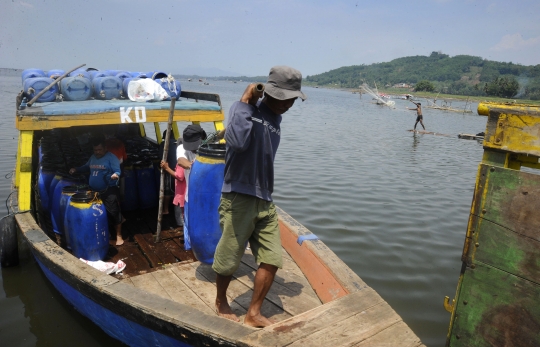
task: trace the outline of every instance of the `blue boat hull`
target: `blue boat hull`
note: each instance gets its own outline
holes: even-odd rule
[[[181,347],[192,346],[160,333],[152,330],[137,323],[127,319],[98,304],[76,290],[53,273],[36,257],[37,262],[47,278],[69,303],[79,312],[91,320],[109,335],[130,346],[139,346],[143,347],[152,346],[177,346]]]

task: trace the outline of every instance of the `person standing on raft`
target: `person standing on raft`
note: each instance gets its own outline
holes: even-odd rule
[[[423,123],[423,118],[421,106],[421,103],[416,103],[412,101],[410,101],[418,107],[414,108],[407,108],[408,110],[412,110],[417,112],[417,116],[416,121],[414,125],[414,130],[416,130],[416,127],[417,125],[419,121],[424,130],[426,130],[426,129]]]
[[[282,249],[276,209],[272,201],[274,178],[274,160],[280,140],[282,115],[292,107],[297,98],[307,99],[301,88],[302,75],[298,70],[285,66],[276,66],[271,68],[262,101],[257,100],[263,95],[255,89],[255,84],[250,84],[244,92],[240,100],[230,107],[228,124],[224,135],[226,142],[225,171],[219,210],[222,235],[216,249],[212,268],[217,274],[217,293],[215,303],[218,315],[234,321],[240,321],[229,305],[226,294],[233,274],[238,268],[248,240],[256,261],[260,264],[254,278],[253,295],[243,324],[255,327],[265,327],[274,323],[261,314],[261,306],[273,282],[277,269],[282,267]]]

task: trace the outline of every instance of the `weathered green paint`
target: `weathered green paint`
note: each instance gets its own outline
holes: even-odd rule
[[[526,114],[510,111],[501,112],[490,110],[486,132],[482,162],[479,166],[462,258],[463,263],[447,338],[447,346],[481,347],[486,346],[508,346],[517,347],[540,346],[540,175],[519,171],[523,167],[540,168],[538,161],[540,144],[540,114]]]
[[[540,242],[516,233],[496,224],[486,220],[479,219],[478,236],[477,242],[479,246],[474,246],[475,250],[473,265],[477,262],[485,263],[533,282],[540,283]]]
[[[449,345],[453,347],[469,347],[500,346],[527,347],[540,345],[540,307],[538,303],[540,299],[540,287],[536,284],[488,265],[478,262],[474,269],[469,268],[465,271],[461,288],[455,308],[455,319],[449,341]]]
[[[485,193],[478,202],[485,214],[481,212],[481,217],[511,230],[517,233],[540,241],[540,176],[534,174],[493,166],[481,165],[481,171],[485,172],[487,177],[484,189]]]

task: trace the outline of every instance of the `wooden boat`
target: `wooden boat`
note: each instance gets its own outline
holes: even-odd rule
[[[35,183],[39,159],[36,153],[40,137],[52,131],[68,132],[82,129],[86,132],[101,132],[104,125],[116,125],[134,130],[140,139],[152,143],[146,135],[144,124],[154,125],[157,139],[161,139],[160,122],[167,122],[169,102],[142,103],[120,100],[92,101],[37,104],[16,113],[16,127],[20,131],[15,181],[18,199],[18,213],[4,220],[2,231],[17,229],[20,254],[30,251],[47,278],[71,305],[110,335],[129,346],[343,346],[423,346],[419,339],[387,303],[312,233],[278,207],[284,262],[284,268],[280,269],[262,307],[262,313],[277,323],[264,329],[256,329],[218,316],[215,312],[215,276],[210,267],[197,261],[192,253],[184,250],[181,233],[170,229],[162,231],[162,242],[154,243],[152,237],[156,223],[157,209],[138,210],[125,214],[127,221],[123,226],[123,233],[130,238],[121,248],[110,244],[106,261],[124,260],[128,267],[120,274],[108,275],[77,259],[51,235],[36,198]],[[219,95],[182,91],[180,100],[176,102],[173,128],[175,135],[179,135],[176,122],[210,122],[218,130],[222,130],[224,117]],[[229,299],[234,312],[241,318],[245,315],[253,291],[253,280],[257,265],[248,249],[229,288]],[[4,254],[9,244],[3,243]]]
[[[478,107],[478,113],[488,117],[483,145],[484,153],[479,167],[462,255],[462,266],[454,300],[445,299],[445,308],[452,313],[446,346],[512,346],[517,347],[540,346],[540,258],[540,178],[538,174],[540,169],[540,107],[536,105],[481,103]]]

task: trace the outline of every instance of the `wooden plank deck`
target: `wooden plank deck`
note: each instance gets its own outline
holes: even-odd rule
[[[198,262],[182,262],[166,265],[162,265],[155,271],[138,275],[124,276],[121,281],[135,286],[149,293],[191,306],[207,313],[216,314],[214,305],[216,292],[215,281],[215,274],[209,265]],[[284,250],[284,258],[286,266],[278,271],[275,281],[262,306],[262,313],[276,322],[291,318],[295,315],[308,311],[322,304],[299,269]],[[242,321],[248,309],[252,295],[254,278],[257,267],[253,256],[249,249],[244,256],[239,269],[234,275],[228,290],[229,300],[233,310]]]
[[[192,251],[185,251],[183,242],[183,233],[182,229],[178,228],[173,229],[173,225],[172,216],[164,216],[160,243],[154,243],[152,234],[155,233],[155,226],[157,218],[157,209],[149,209],[149,210],[125,212],[126,221],[122,226],[122,233],[125,240],[123,246],[116,246],[114,240],[111,240],[109,250],[105,261],[117,262],[119,260],[126,262],[126,267],[122,274],[114,275],[117,278],[121,279],[148,273],[158,270],[167,264],[173,264],[181,262],[190,262],[197,261]]]
[[[218,317],[215,312],[215,274],[209,265],[195,261],[192,253],[183,250],[182,232],[173,230],[163,230],[163,242],[157,244],[153,243],[152,230],[136,216],[129,222],[125,222],[124,231],[128,238],[122,247],[111,247],[110,261],[122,259],[129,265],[122,275],[108,276],[118,285],[106,287],[110,290],[118,288],[121,297],[131,288],[141,290],[132,300],[143,297],[180,303],[188,308],[189,314],[207,314],[205,320],[217,318],[216,324],[223,322],[242,330],[242,334],[234,338],[235,344],[242,346],[408,346],[423,346],[421,342],[390,306],[372,289],[355,279],[355,291],[323,304],[298,265],[284,249],[283,254],[283,268],[278,270],[272,286],[264,301],[261,312],[276,323],[263,329],[246,328],[242,323],[252,298],[255,274],[258,267],[249,247],[244,255],[240,266],[233,276],[228,292],[232,310],[241,320],[237,323]]]

